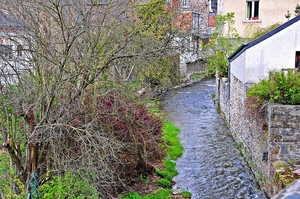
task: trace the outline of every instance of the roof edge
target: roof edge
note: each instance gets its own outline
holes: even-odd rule
[[[242,44],[237,50],[228,57],[229,62],[233,61],[235,59],[240,55],[246,50],[256,45],[274,35],[284,29],[295,23],[300,20],[300,15],[298,16],[297,16],[283,24],[279,26],[271,31],[256,39],[246,44]]]

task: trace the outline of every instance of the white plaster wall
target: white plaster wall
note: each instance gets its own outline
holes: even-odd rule
[[[242,82],[245,82],[245,68],[246,60],[246,56],[245,52],[243,53],[233,61],[230,64],[230,73],[233,75]]]
[[[263,41],[248,49],[241,55],[237,58],[231,62],[232,73],[241,81],[244,83],[255,83],[259,82],[262,78],[267,78],[270,71],[275,70],[280,70],[284,68],[295,68],[295,52],[300,50],[300,21],[299,21],[286,28],[274,35]],[[242,75],[243,71],[242,67],[245,68],[245,76]],[[246,63],[243,66],[243,61]],[[239,66],[242,69],[238,69]]]
[[[24,49],[25,48],[28,48],[23,40],[19,39],[20,36],[13,33],[7,34],[0,32],[0,37],[3,41],[4,42],[0,44],[3,45],[12,45],[12,50],[13,50],[11,59],[4,59],[0,58],[0,84],[4,84],[11,83],[15,82],[17,79],[16,72],[21,73],[27,70],[32,68],[32,66],[28,65],[29,63],[28,64],[30,57],[30,53],[23,51],[22,52],[22,56],[17,56],[17,45],[22,45]],[[12,38],[16,41],[14,42],[9,38]]]

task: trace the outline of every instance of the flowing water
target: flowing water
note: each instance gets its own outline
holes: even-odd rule
[[[192,193],[192,199],[263,199],[262,194],[256,189],[247,172],[243,162],[238,155],[234,145],[234,141],[223,119],[217,112],[216,108],[213,103],[212,94],[215,93],[215,79],[205,79],[190,86],[178,89],[167,93],[165,100],[163,102],[163,109],[166,111],[168,119],[182,130],[179,136],[184,149],[183,156],[177,160],[177,169],[179,174],[174,178],[175,184],[173,188],[179,191],[187,190]]]

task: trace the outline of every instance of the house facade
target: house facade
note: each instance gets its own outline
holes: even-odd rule
[[[277,23],[281,24],[286,22],[289,20],[285,17],[290,13],[290,19],[294,18],[294,11],[296,6],[300,2],[297,0],[292,0],[285,2],[278,0],[241,0],[237,1],[225,0],[220,0],[219,4],[218,12],[222,14],[230,13],[231,12],[235,13],[235,21],[236,19],[235,27],[240,35],[240,36],[244,37],[248,37],[258,28],[265,28],[272,25]]]
[[[269,71],[293,68],[299,68],[300,42],[300,25],[299,16],[298,16],[272,31],[261,37],[247,44],[242,45],[236,52],[229,57],[230,65],[230,73],[240,80],[243,83],[256,83],[262,79],[268,77]]]
[[[245,160],[251,168],[254,175],[261,180],[260,184],[263,190],[269,197],[275,195],[281,188],[281,182],[276,181],[279,171],[275,168],[276,162],[281,161],[288,162],[293,160],[295,165],[300,165],[299,145],[300,125],[300,105],[296,106],[276,104],[271,104],[265,107],[264,111],[257,114],[247,112],[245,106],[247,97],[246,94],[250,87],[261,80],[268,78],[269,72],[275,70],[299,70],[300,54],[300,16],[297,16],[268,33],[257,39],[249,43],[243,45],[229,57],[229,75],[228,80],[217,79],[217,95],[221,108],[224,113],[231,131],[236,141],[242,148]]]
[[[294,11],[296,6],[299,1],[297,0],[291,0],[287,2],[283,2],[279,0],[242,0],[236,1],[224,0],[219,3],[220,7],[219,12],[223,14],[233,12],[235,15],[235,27],[240,35],[245,38],[251,36],[252,33],[259,28],[265,28],[272,25],[277,23],[281,24],[287,21],[286,15],[290,12],[290,18],[294,18]]]
[[[19,34],[24,34],[24,29],[23,25],[19,23],[10,15],[0,10],[0,85],[11,83],[17,78],[18,74],[29,67],[25,66],[27,57],[26,56],[24,41],[17,36]]]
[[[199,58],[199,53],[200,49],[199,42],[201,40],[210,38],[213,32],[215,24],[214,21],[214,14],[212,9],[211,0],[167,0],[167,6],[171,9],[174,14],[174,25],[179,31],[173,42],[173,46],[178,52],[180,56],[180,75],[183,77],[189,77],[188,70],[187,68],[189,63],[195,63]]]

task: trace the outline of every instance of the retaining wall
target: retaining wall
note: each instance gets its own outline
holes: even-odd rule
[[[274,185],[274,178],[275,172],[274,163],[281,160],[286,161],[292,160],[295,161],[295,168],[300,168],[300,106],[296,106],[276,104],[269,105],[263,109],[265,111],[250,113],[245,110],[246,94],[248,88],[253,84],[244,84],[232,75],[231,75],[228,82],[222,80],[217,77],[216,84],[216,96],[221,109],[225,116],[231,132],[237,143],[240,148],[238,149],[244,154],[243,157],[250,167],[256,178],[259,182],[267,196],[274,196],[281,188]]]
[[[187,66],[187,72],[186,72],[188,79],[190,75],[194,73],[204,73],[206,70],[206,64],[205,60],[201,59],[199,59],[193,62],[188,63]]]

